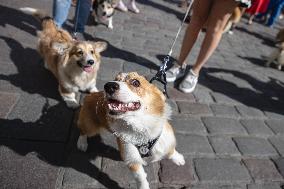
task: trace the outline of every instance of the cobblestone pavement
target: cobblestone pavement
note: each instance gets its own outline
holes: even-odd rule
[[[224,35],[219,47],[202,71],[196,91],[192,94],[184,94],[175,89],[172,84],[169,89],[169,101],[174,111],[171,122],[175,128],[178,144],[177,149],[186,156],[186,166],[178,167],[166,160],[147,166],[146,171],[152,188],[222,189],[280,189],[284,179],[284,75],[282,71],[264,66],[264,59],[273,49],[273,39],[280,25],[273,29],[265,27],[257,23],[247,27],[245,17],[232,35]],[[67,108],[58,95],[56,81],[50,73],[44,69],[36,49],[36,31],[40,26],[33,18],[18,11],[18,7],[29,6],[44,9],[51,13],[51,1],[43,0],[22,1],[18,0],[1,0],[0,5],[0,132],[0,187],[10,189],[31,189],[58,188],[62,189],[89,188],[135,188],[134,179],[120,159],[113,136],[108,135],[92,139],[87,153],[78,152],[75,146],[78,133],[74,126],[76,112]],[[150,78],[155,74],[162,56],[167,52],[180,23],[183,13],[173,1],[139,0],[138,4],[142,14],[122,13],[118,11],[114,18],[114,30],[109,30],[104,26],[87,25],[86,37],[91,40],[100,39],[109,42],[108,49],[103,55],[102,66],[99,73],[99,89],[118,72],[136,71]],[[203,34],[200,37],[191,53],[188,61],[191,65],[197,56]],[[71,8],[70,19],[66,24],[66,28],[71,28],[75,8]],[[175,57],[180,49],[181,36],[174,51]]]

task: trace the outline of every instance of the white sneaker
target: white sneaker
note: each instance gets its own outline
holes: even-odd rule
[[[116,7],[116,9],[117,9],[123,12],[127,12],[128,10],[128,9],[125,5],[122,0],[120,0]]]
[[[166,72],[166,78],[167,82],[173,82],[177,79],[183,77],[185,73],[185,65],[184,67],[179,65],[176,63],[175,65]]]
[[[127,6],[128,10],[129,10],[137,14],[140,13],[140,10],[138,9],[134,0],[132,0],[132,2],[131,0]]]
[[[182,82],[180,83],[179,88],[182,92],[186,93],[190,93],[193,92],[197,84],[198,80],[198,75],[197,75],[190,69],[189,73],[188,74]]]

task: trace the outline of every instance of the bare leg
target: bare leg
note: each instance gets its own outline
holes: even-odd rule
[[[253,22],[253,20],[255,16],[253,13],[249,18],[248,24],[251,25]]]
[[[208,25],[206,34],[201,47],[197,60],[192,69],[195,74],[198,75],[200,70],[202,67],[213,53],[218,45],[221,39],[223,31],[223,29],[228,21],[234,9],[237,5],[236,1],[230,0],[214,0],[214,2],[211,9],[210,14],[207,21]]]
[[[186,30],[181,49],[180,54],[178,60],[179,65],[182,65],[186,62],[184,62],[193,46],[197,38],[199,33],[206,21],[208,17],[210,9],[211,4],[212,0],[195,0],[193,6],[193,14],[191,18],[191,20]]]

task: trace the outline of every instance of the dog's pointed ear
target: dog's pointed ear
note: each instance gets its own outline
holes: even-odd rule
[[[67,43],[54,42],[53,44],[52,42],[51,48],[55,50],[55,51],[61,55],[65,54],[70,48],[71,46],[71,44]]]
[[[119,0],[112,0],[111,3],[111,5],[113,8],[117,7],[117,6],[119,2]]]
[[[107,46],[107,43],[102,41],[98,41],[100,42],[94,42],[93,45],[94,50],[99,53],[105,50],[106,50]]]

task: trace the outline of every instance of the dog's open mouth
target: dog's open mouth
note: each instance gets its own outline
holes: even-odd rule
[[[112,99],[109,99],[108,102],[108,107],[110,111],[110,114],[114,114],[123,113],[130,111],[134,111],[138,110],[141,106],[140,102],[134,102],[124,103],[120,101]]]
[[[80,62],[78,60],[77,65],[83,69],[83,71],[84,71],[88,73],[93,71],[93,67],[90,65],[84,65]]]
[[[83,66],[82,68],[85,72],[89,72],[88,73],[93,71],[93,67],[91,66]]]

